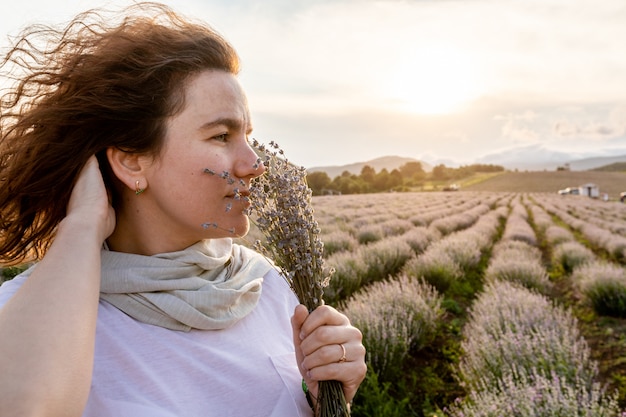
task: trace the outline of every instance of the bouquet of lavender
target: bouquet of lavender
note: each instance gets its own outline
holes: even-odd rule
[[[323,251],[323,244],[319,236],[320,230],[314,218],[311,203],[311,191],[306,182],[306,172],[304,168],[293,165],[285,158],[282,149],[272,141],[267,147],[254,140],[253,145],[261,154],[266,173],[254,180],[250,188],[250,196],[251,206],[248,213],[265,238],[264,242],[259,241],[255,242],[255,249],[273,259],[280,272],[286,279],[300,302],[311,311],[323,304],[323,288],[327,286],[332,272],[324,268]],[[346,417],[350,415],[343,392],[341,383],[337,381],[320,381],[315,416],[320,417]]]

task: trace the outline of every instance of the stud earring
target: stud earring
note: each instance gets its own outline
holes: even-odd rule
[[[139,183],[140,185],[140,181],[138,180],[137,179],[135,183],[136,187],[135,194],[138,195],[139,195],[145,191],[145,188],[140,188]]]

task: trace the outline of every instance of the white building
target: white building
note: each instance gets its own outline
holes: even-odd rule
[[[592,183],[589,183],[579,186],[579,194],[581,195],[590,197],[595,198],[599,198],[600,194],[598,186]]]

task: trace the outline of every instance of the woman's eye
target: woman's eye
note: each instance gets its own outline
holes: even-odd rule
[[[224,133],[213,137],[213,139],[222,142],[226,142],[227,140],[228,134],[226,133]]]

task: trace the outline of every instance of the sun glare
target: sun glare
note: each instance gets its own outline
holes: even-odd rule
[[[463,106],[479,96],[481,92],[481,86],[478,75],[470,57],[457,50],[443,47],[418,48],[400,58],[390,72],[388,80],[383,87],[383,93],[387,100],[402,111],[421,114],[445,114],[460,110]]]

